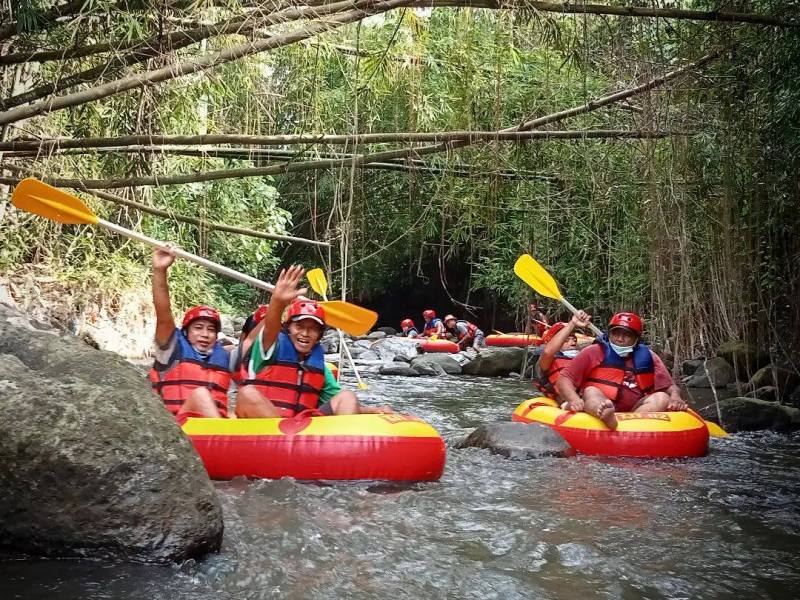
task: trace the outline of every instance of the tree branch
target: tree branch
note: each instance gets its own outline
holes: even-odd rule
[[[274,24],[302,17],[311,12],[322,14],[335,13],[330,19],[317,21],[290,33],[235,46],[202,58],[195,59],[123,78],[70,94],[11,109],[0,113],[0,125],[14,122],[73,106],[77,106],[123,92],[198,72],[257,53],[294,43],[321,33],[361,19],[367,16],[384,12],[407,4],[414,0],[347,0],[320,7],[288,9],[265,18],[266,24]],[[343,10],[348,6],[353,10]]]
[[[49,11],[41,15],[40,23],[47,25],[53,23],[59,18],[69,15],[73,15],[79,13],[81,9],[87,0],[71,0],[64,4],[55,6]],[[20,22],[13,21],[8,24],[0,27],[0,42],[19,34]]]
[[[494,9],[521,9],[528,8],[543,12],[574,14],[610,15],[624,17],[651,17],[706,21],[744,23],[785,27],[799,27],[800,22],[787,20],[772,16],[759,14],[721,11],[712,11],[708,12],[682,9],[637,7],[633,6],[618,6],[598,4],[589,4],[582,2],[547,2],[532,0],[512,0],[508,2],[501,0],[419,0],[411,6],[418,7],[464,7]]]

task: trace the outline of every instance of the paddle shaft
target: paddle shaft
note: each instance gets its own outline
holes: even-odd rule
[[[367,387],[363,381],[358,371],[341,329],[336,329],[339,339],[340,348],[344,348],[344,351],[351,366],[358,382],[358,386],[363,389]],[[327,296],[324,288],[317,291],[322,295],[324,301],[327,301]]]
[[[195,263],[217,273],[250,285],[257,288],[272,292],[274,289],[274,285],[229,268],[178,248],[172,248],[176,256]],[[137,232],[133,231],[110,222],[103,219],[98,219],[97,224],[126,237],[149,244],[156,247],[163,247],[165,243]]]
[[[566,308],[571,311],[574,315],[578,315],[579,311],[567,300],[562,296],[559,299]],[[591,323],[588,325],[592,332],[596,334],[596,336],[600,337],[604,335],[602,331],[597,327]]]

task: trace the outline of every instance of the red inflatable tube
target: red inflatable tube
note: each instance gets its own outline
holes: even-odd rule
[[[421,349],[426,352],[438,353],[458,353],[459,351],[458,345],[454,342],[447,340],[438,339],[436,340],[427,340],[420,345]]]

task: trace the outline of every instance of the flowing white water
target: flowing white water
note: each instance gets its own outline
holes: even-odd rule
[[[763,433],[712,440],[710,455],[702,459],[660,461],[579,457],[511,461],[482,450],[449,450],[445,474],[440,482],[401,486],[371,483],[302,483],[291,480],[222,482],[217,485],[224,504],[226,532],[222,553],[174,568],[75,561],[21,561],[0,563],[0,598],[125,598],[129,599],[296,598],[581,598],[794,598],[800,583],[800,505],[800,437]],[[367,402],[389,403],[434,423],[450,442],[459,439],[482,421],[508,420],[513,409],[529,392],[513,380],[465,378],[394,378],[368,375]]]

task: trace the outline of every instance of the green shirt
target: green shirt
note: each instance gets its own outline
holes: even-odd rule
[[[250,353],[250,359],[248,367],[249,377],[253,378],[256,374],[264,368],[274,363],[273,356],[277,341],[265,352],[263,346],[263,330],[261,334],[257,336]],[[329,401],[341,391],[341,387],[326,363],[323,368],[324,376],[324,382],[323,387],[320,393],[320,402],[321,404]]]

